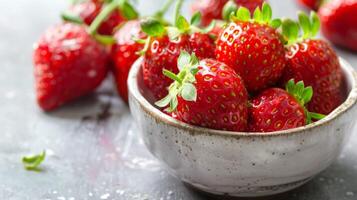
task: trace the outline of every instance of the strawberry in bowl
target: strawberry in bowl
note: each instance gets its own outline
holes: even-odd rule
[[[187,184],[204,191],[215,194],[244,197],[264,196],[284,192],[300,186],[325,169],[335,160],[356,124],[357,105],[357,72],[342,59],[338,59],[334,51],[327,43],[314,38],[318,24],[314,14],[310,17],[300,15],[300,21],[283,20],[282,28],[278,28],[281,24],[279,19],[273,21],[270,6],[265,3],[261,9],[256,9],[252,19],[248,9],[241,8],[231,15],[232,21],[219,36],[216,45],[215,58],[199,58],[195,52],[182,48],[173,65],[168,63],[155,72],[154,78],[164,77],[169,85],[162,86],[157,80],[155,85],[164,95],[154,101],[149,98],[153,90],[147,89],[145,69],[156,66],[146,62],[146,55],[137,60],[131,68],[128,79],[130,109],[145,143],[152,154],[162,162],[169,172]],[[337,88],[347,91],[347,95],[337,96]],[[167,61],[165,57],[154,55],[159,59]],[[333,100],[329,105],[327,100]]]

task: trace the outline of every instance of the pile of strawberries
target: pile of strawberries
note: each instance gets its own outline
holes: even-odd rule
[[[357,17],[356,13],[357,9],[357,0],[298,0],[299,3],[303,5],[307,8],[312,9],[318,11],[318,13],[322,22],[322,31],[325,37],[335,44],[342,47],[347,48],[354,51],[357,51]]]
[[[345,100],[344,82],[339,60],[331,46],[324,41],[315,38],[320,26],[319,18],[313,11],[310,16],[300,12],[298,21],[273,19],[271,7],[262,1],[234,0],[217,1],[197,0],[192,7],[196,12],[189,21],[179,13],[183,0],[176,0],[175,19],[172,25],[162,17],[174,1],[168,0],[161,10],[148,17],[140,18],[134,8],[125,0],[86,0],[73,4],[63,15],[64,22],[48,29],[35,45],[34,62],[37,98],[40,107],[47,111],[55,109],[95,90],[106,77],[109,71],[113,73],[119,93],[124,101],[128,101],[127,77],[132,64],[142,55],[143,59],[141,67],[147,98],[165,113],[177,119],[190,124],[220,130],[262,132],[278,131],[302,126],[323,118],[341,104]]]

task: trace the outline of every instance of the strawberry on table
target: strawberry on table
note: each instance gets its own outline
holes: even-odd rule
[[[173,112],[173,116],[177,119],[190,124],[219,130],[240,131],[246,131],[247,125],[248,107],[247,109],[248,97],[247,92],[240,76],[235,73],[233,69],[213,59],[204,59],[199,61],[195,54],[191,55],[183,50],[178,60],[178,65],[181,71],[176,75],[168,70],[164,70],[164,74],[174,80],[169,89],[169,94],[164,98],[155,104],[160,107],[165,107],[169,106],[168,111]]]
[[[352,50],[357,51],[357,0],[332,0],[321,7],[319,11],[319,15],[321,19],[322,25],[322,31],[325,37],[335,44]]]
[[[101,83],[106,76],[108,69],[107,70],[108,53],[105,47],[96,41],[86,30],[84,26],[68,23],[63,23],[49,28],[40,38],[35,47],[33,58],[37,97],[37,100],[41,108],[45,110],[52,110],[68,102],[91,92]]]
[[[276,83],[281,76],[285,66],[285,58],[284,45],[281,40],[281,36],[276,29],[280,26],[281,22],[279,19],[272,20],[272,12],[271,8],[268,4],[264,3],[261,11],[258,7],[254,13],[254,18],[251,19],[249,10],[243,7],[239,8],[235,15],[231,15],[231,19],[232,21],[222,33],[217,40],[216,55],[217,60],[222,62],[233,68],[243,79],[249,92],[256,92],[266,88]]]
[[[144,83],[154,96],[155,96],[156,100],[163,98],[167,93],[167,88],[172,81],[162,74],[162,70],[166,69],[174,73],[178,73],[177,60],[182,50],[189,52],[195,52],[201,58],[209,58],[214,56],[214,41],[208,34],[209,30],[199,29],[196,25],[200,20],[200,15],[196,13],[191,20],[191,24],[182,16],[178,16],[176,22],[176,26],[165,26],[158,21],[151,18],[145,20],[141,25],[143,31],[149,36],[142,52],[144,59],[142,65]]]
[[[249,108],[249,130],[252,132],[270,132],[296,128],[311,123],[312,119],[318,120],[323,118],[324,115],[309,112],[305,107],[305,106],[311,99],[313,95],[313,90],[310,86],[305,88],[304,83],[301,81],[296,84],[293,79],[287,82],[286,90],[278,88],[270,88],[265,90],[251,100],[251,105]]]
[[[299,22],[304,34],[299,37],[299,25],[295,22],[291,20],[285,20],[283,23],[283,34],[287,40],[287,47],[286,56],[287,64],[282,79],[284,85],[289,79],[294,79],[297,81],[304,81],[305,85],[310,86],[314,89],[314,94],[311,101],[307,106],[310,111],[324,114],[328,114],[331,112],[342,103],[345,97],[342,89],[343,85],[343,77],[339,60],[335,52],[327,42],[314,38],[318,31],[320,25],[318,17],[313,11],[310,18],[303,13],[299,13]]]
[[[82,20],[85,24],[90,25],[92,24],[94,20],[95,20],[102,10],[106,9],[110,12],[105,19],[98,29],[98,33],[106,35],[111,35],[114,29],[124,21],[137,18],[138,15],[134,8],[125,0],[117,1],[119,0],[112,0],[118,2],[116,5],[112,4],[105,3],[105,1],[91,0],[86,0],[84,1],[80,1],[72,5],[67,12],[63,14],[63,19],[67,20],[69,16],[70,18],[74,16]]]
[[[194,13],[199,12],[202,14],[202,25],[206,25],[210,24],[212,20],[218,19],[222,19],[222,11],[224,7],[227,2],[232,2],[237,6],[235,7],[242,6],[247,8],[252,12],[254,11],[256,7],[258,7],[262,5],[264,1],[262,0],[236,0],[232,1],[226,0],[195,0],[195,1],[192,6],[192,10]]]

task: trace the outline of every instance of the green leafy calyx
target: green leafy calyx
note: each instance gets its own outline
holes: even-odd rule
[[[248,9],[244,7],[239,7],[235,13],[230,11],[235,9],[233,4],[228,2],[226,5],[228,7],[224,8],[224,12],[223,14],[226,19],[229,14],[231,21],[235,21],[256,22],[260,24],[267,24],[276,29],[280,27],[281,23],[281,19],[273,19],[272,16],[272,11],[271,7],[267,2],[263,3],[262,8],[257,7],[252,15]]]
[[[300,105],[304,108],[305,114],[307,118],[307,124],[310,124],[312,121],[312,119],[319,120],[324,118],[326,116],[321,114],[310,112],[309,112],[305,106],[305,105],[311,101],[313,94],[313,90],[311,86],[305,87],[303,80],[296,83],[295,83],[294,79],[292,79],[288,81],[286,85],[286,91],[298,101]]]
[[[154,104],[160,107],[165,107],[169,106],[167,109],[168,112],[172,112],[176,110],[178,103],[177,96],[181,97],[187,101],[196,101],[197,97],[197,91],[195,85],[196,81],[195,76],[199,70],[198,69],[199,61],[197,57],[196,57],[194,53],[190,55],[187,51],[182,51],[178,59],[178,63],[177,64],[180,71],[177,75],[167,70],[163,69],[163,74],[168,77],[174,81],[169,88],[169,94],[165,97]]]
[[[299,12],[298,15],[298,22],[294,21],[290,19],[285,19],[283,22],[282,29],[282,33],[286,42],[287,45],[289,45],[297,43],[302,41],[306,39],[314,38],[317,34],[320,28],[320,21],[318,16],[315,12],[311,12],[309,17],[308,15],[307,15],[303,12]]]
[[[40,170],[39,166],[44,160],[46,155],[46,151],[43,151],[41,154],[29,156],[26,156],[22,158],[22,161],[26,170],[37,171],[41,171],[41,168]]]

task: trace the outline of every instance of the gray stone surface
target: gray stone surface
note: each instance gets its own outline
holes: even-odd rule
[[[169,199],[176,200],[185,199],[227,199],[222,197],[216,197],[200,193],[186,187],[179,181],[167,174],[160,165],[147,151],[138,137],[128,109],[117,96],[110,79],[94,94],[51,113],[44,113],[36,106],[33,89],[32,65],[31,60],[32,44],[46,27],[59,21],[59,12],[66,7],[67,2],[62,0],[1,0],[0,5],[0,134],[0,200],[75,200],[98,199],[135,199],[139,200],[150,199],[164,200]],[[261,199],[328,200],[357,199],[357,135],[355,134],[337,161],[323,173],[301,188],[284,194]],[[30,153],[36,153],[47,149],[48,156],[43,164],[45,170],[40,173],[24,171],[21,161],[21,157]],[[294,16],[298,7],[290,0],[271,0],[272,5],[277,12],[277,16]],[[148,15],[163,1],[157,0],[141,1],[140,8]],[[343,50],[338,50],[339,54],[353,64],[357,66],[357,55]]]

